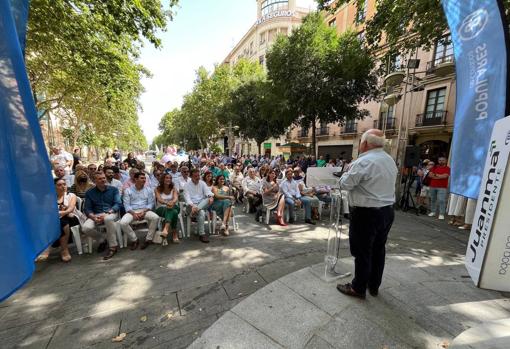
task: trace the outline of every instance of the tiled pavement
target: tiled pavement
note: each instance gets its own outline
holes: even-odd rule
[[[135,348],[182,348],[188,346],[227,311],[251,294],[269,283],[295,271],[322,261],[328,232],[328,221],[314,227],[300,224],[284,228],[273,225],[269,227],[255,222],[252,216],[239,215],[239,231],[228,237],[213,237],[211,244],[205,245],[194,239],[188,240],[179,245],[153,246],[143,251],[123,250],[110,261],[104,262],[98,254],[73,256],[73,261],[66,265],[58,261],[58,253],[48,262],[39,264],[31,282],[5,302],[0,304],[0,347],[5,348]],[[446,260],[461,261],[468,233],[450,228],[443,222],[434,221],[427,217],[398,213],[387,247],[389,253],[404,253],[410,256],[424,256],[432,263],[439,263],[437,272],[447,274],[451,271]],[[123,342],[112,343],[112,338],[126,332]],[[340,254],[345,257],[349,256],[347,239]],[[397,288],[395,292],[405,292],[405,288]],[[401,273],[417,272],[405,269]]]

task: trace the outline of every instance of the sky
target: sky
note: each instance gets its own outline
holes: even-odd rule
[[[211,71],[215,64],[221,63],[231,50],[250,28],[257,19],[257,5],[255,0],[180,0],[173,21],[168,23],[167,30],[159,35],[162,41],[162,47],[157,49],[147,43],[142,49],[139,62],[149,69],[152,74],[152,78],[145,78],[141,81],[146,91],[141,96],[142,111],[139,116],[140,124],[149,144],[159,132],[158,127],[159,122],[165,113],[181,106],[183,96],[192,89],[196,71],[201,65]],[[298,5],[303,7],[313,5],[313,0],[298,0]]]

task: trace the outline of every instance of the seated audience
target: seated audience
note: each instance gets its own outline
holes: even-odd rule
[[[212,172],[208,171],[206,172],[205,172],[202,178],[202,179],[212,192],[212,188],[214,184],[213,176]]]
[[[172,232],[172,243],[180,243],[177,232],[177,227],[179,210],[177,189],[174,185],[170,174],[163,173],[160,177],[160,181],[159,186],[155,189],[156,211],[155,211],[159,216],[164,218],[164,224],[160,237],[167,238],[170,228]]]
[[[283,215],[285,207],[285,199],[283,194],[279,190],[279,186],[276,180],[276,174],[274,170],[270,169],[266,177],[262,182],[262,186],[261,189],[262,193],[263,205],[266,209],[271,210],[277,209],[275,211],[277,223],[282,226],[287,226],[283,219]]]
[[[65,170],[63,166],[62,166],[59,165],[54,168],[54,172],[55,178],[57,178],[65,180],[66,184],[67,187],[71,187],[73,185],[74,181],[74,175],[69,175],[65,173]]]
[[[244,177],[240,169],[240,165],[236,165],[234,169],[234,172],[231,178],[231,182],[234,196],[236,200],[236,202],[242,202],[243,192],[243,187],[242,189]]]
[[[197,217],[199,238],[201,242],[208,243],[210,238],[205,234],[204,225],[206,211],[213,201],[213,195],[210,189],[204,182],[200,180],[200,173],[198,169],[193,169],[191,172],[191,181],[184,187],[184,196],[187,207],[187,214],[193,217]]]
[[[107,179],[107,184],[116,188],[121,192],[122,190],[122,183],[118,180],[114,178],[114,171],[112,167],[105,167],[105,168],[104,172]]]
[[[93,163],[92,163],[87,166],[87,174],[89,178],[93,179],[95,174],[97,171],[97,165]]]
[[[257,216],[256,218],[258,221],[258,215],[261,213],[256,210],[262,203],[262,197],[260,193],[261,183],[261,179],[255,175],[255,169],[250,167],[247,173],[248,176],[244,178],[243,185],[243,190],[244,196],[248,199],[249,207],[249,213],[253,213],[257,212]]]
[[[234,197],[229,194],[229,187],[225,185],[225,177],[222,175],[218,175],[220,176],[216,177],[215,184],[212,188],[212,191],[214,195],[214,200],[212,204],[212,208],[222,220],[222,224],[220,230],[223,235],[228,236],[229,234],[229,220],[232,212],[231,208]]]
[[[88,218],[85,222],[82,227],[84,234],[89,235],[96,234],[96,225],[106,225],[106,236],[109,247],[109,251],[103,259],[108,260],[112,258],[118,251],[118,244],[115,225],[121,206],[121,201],[120,194],[117,188],[107,185],[107,180],[105,174],[101,172],[96,172],[94,176],[95,180],[95,187],[87,191],[85,198],[85,204],[84,213]]]
[[[69,190],[69,192],[74,194],[83,199],[85,198],[85,196],[86,192],[94,186],[90,181],[89,178],[88,173],[83,170],[78,170],[75,172],[74,183]]]
[[[286,171],[286,179],[280,183],[280,188],[285,196],[286,205],[289,207],[289,223],[293,223],[295,221],[295,217],[294,208],[304,205],[305,209],[305,222],[310,224],[314,224],[311,219],[311,204],[308,198],[303,199],[300,192],[298,182],[293,179],[293,171]]]
[[[144,242],[141,247],[141,249],[147,248],[152,242],[158,224],[159,216],[155,213],[152,210],[155,204],[155,195],[153,190],[146,185],[146,175],[142,172],[138,172],[134,174],[135,184],[124,191],[123,198],[123,202],[126,213],[122,218],[120,223],[123,233],[127,235],[131,250],[137,250],[139,243],[139,241],[131,225],[132,221],[141,221],[146,220],[148,224],[148,232]]]
[[[71,261],[71,257],[68,246],[71,237],[70,228],[80,224],[79,218],[80,214],[76,206],[76,196],[71,193],[67,193],[67,188],[66,181],[62,178],[55,178],[54,180],[57,196],[57,200],[60,222],[60,228],[61,230],[60,237],[51,247],[60,247],[61,260],[66,263]],[[50,250],[48,247],[37,259],[37,261],[43,261],[48,259]],[[61,167],[63,172],[63,168]]]

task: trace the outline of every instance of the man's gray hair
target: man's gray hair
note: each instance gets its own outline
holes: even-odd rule
[[[383,136],[378,136],[374,134],[367,131],[363,133],[361,140],[362,143],[366,141],[368,145],[374,146],[377,147],[384,147],[384,146],[386,142],[386,138]]]

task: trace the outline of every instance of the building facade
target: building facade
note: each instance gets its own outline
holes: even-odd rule
[[[257,3],[257,19],[250,29],[234,47],[222,63],[227,64],[234,65],[239,59],[244,58],[258,62],[264,66],[266,62],[266,53],[276,39],[278,35],[290,35],[293,29],[301,24],[303,18],[310,12],[311,8],[305,7],[305,3],[309,3],[309,1],[297,0],[255,0]],[[275,155],[281,154],[280,146],[284,144],[286,140],[285,136],[278,139],[272,139],[265,141],[262,145],[262,154]],[[242,154],[254,154],[258,152],[256,143],[252,141],[248,141],[236,138],[233,147],[233,151]],[[225,139],[224,144],[229,142]]]
[[[429,158],[435,159],[439,156],[449,156],[455,110],[455,77],[452,44],[438,42],[431,51],[419,49],[410,56],[393,55],[387,57],[386,74],[381,81],[382,101],[359,106],[370,111],[370,116],[362,120],[348,122],[343,125],[335,124],[317,125],[317,154],[334,158],[356,158],[358,154],[358,147],[362,133],[371,128],[378,128],[384,131],[389,142],[388,151],[399,162],[403,162],[406,145],[419,145],[421,159]],[[376,6],[376,0],[366,0],[364,9],[358,12],[356,6],[351,3],[339,7],[334,14],[325,15],[326,24],[337,29],[338,35],[350,29],[358,32],[359,39],[363,40],[365,20],[373,16]],[[288,141],[311,145],[311,130],[296,128],[289,133]],[[381,49],[381,57],[389,50],[383,45]]]

